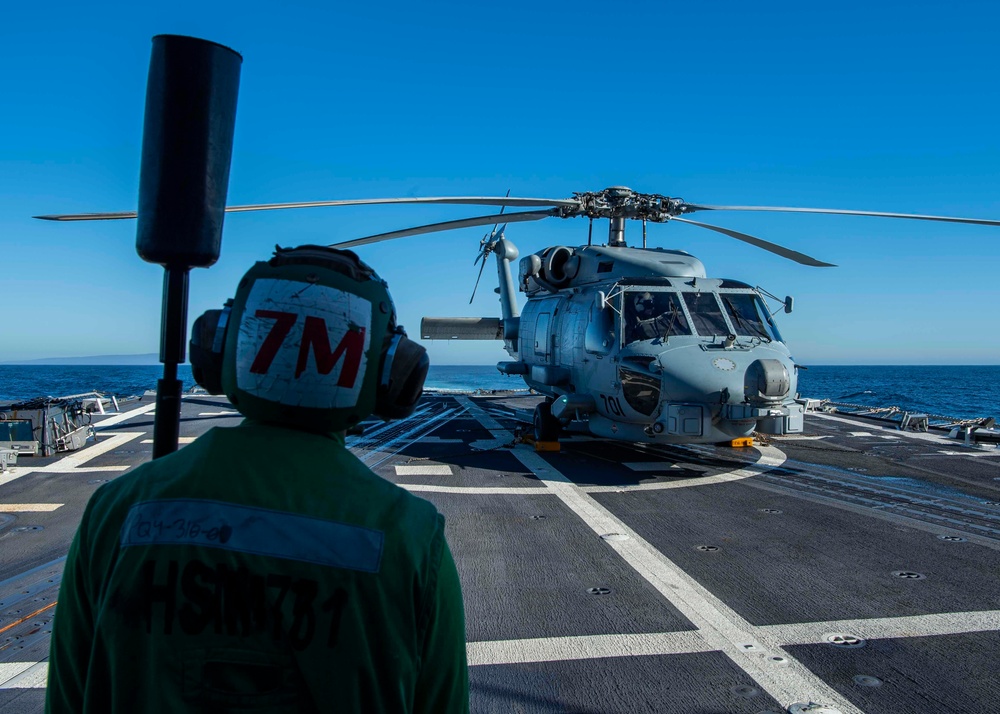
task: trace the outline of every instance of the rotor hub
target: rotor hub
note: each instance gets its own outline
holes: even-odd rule
[[[658,194],[647,194],[636,192],[626,187],[616,186],[597,192],[574,193],[574,197],[579,201],[579,205],[563,209],[563,217],[585,216],[589,218],[630,219],[658,222],[665,222],[685,211],[685,202],[679,198],[673,198]]]

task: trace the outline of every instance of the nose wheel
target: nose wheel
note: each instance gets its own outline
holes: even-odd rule
[[[535,406],[533,422],[534,430],[535,441],[550,442],[558,441],[562,429],[562,425],[560,421],[551,414],[551,401],[544,401]]]

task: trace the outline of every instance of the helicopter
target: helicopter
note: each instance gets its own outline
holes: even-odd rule
[[[346,205],[432,204],[500,206],[500,213],[414,227],[331,244],[341,250],[408,236],[495,224],[481,242],[476,264],[481,263],[477,287],[490,254],[496,261],[501,317],[425,317],[421,323],[420,338],[501,341],[510,359],[496,364],[501,373],[520,376],[527,386],[545,397],[533,410],[535,441],[552,442],[569,429],[608,439],[665,444],[723,443],[745,445],[754,434],[781,435],[803,432],[804,408],[796,399],[799,368],[780,334],[767,300],[777,300],[789,314],[795,303],[733,279],[709,277],[702,262],[688,252],[647,246],[646,223],[681,222],[717,232],[809,267],[837,266],[751,235],[687,218],[693,212],[735,210],[872,216],[1000,226],[999,220],[835,209],[767,206],[726,206],[689,203],[680,198],[637,192],[622,185],[598,191],[576,193],[569,199],[502,197],[426,197],[361,199],[229,206],[225,212],[235,212]],[[520,252],[504,234],[508,224],[552,218],[587,217],[590,221],[587,246],[551,246],[518,260],[516,286],[512,267]],[[136,212],[37,216],[61,221],[136,218]],[[624,239],[627,220],[642,222],[642,247],[630,247]],[[593,222],[609,220],[607,243],[594,245]],[[523,312],[518,308],[516,291],[527,297]],[[533,209],[504,214],[508,206]]]

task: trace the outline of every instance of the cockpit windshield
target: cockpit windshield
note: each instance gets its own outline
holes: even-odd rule
[[[676,293],[641,291],[628,291],[624,297],[625,335],[626,344],[641,340],[647,340],[678,335],[691,335],[692,331]]]
[[[737,335],[742,336],[758,337],[768,341],[781,341],[781,337],[766,308],[758,297],[754,295],[745,293],[722,293],[720,296],[732,323]]]
[[[692,317],[696,332],[702,336],[726,336],[730,334],[730,329],[727,325],[716,295],[708,292],[700,293],[683,292],[685,302]]]

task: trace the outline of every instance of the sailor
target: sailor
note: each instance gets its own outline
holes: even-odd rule
[[[468,712],[468,687],[463,604],[457,572],[444,535],[444,519],[430,503],[375,475],[345,448],[345,431],[372,413],[387,419],[409,415],[421,395],[428,364],[426,353],[395,324],[395,310],[384,282],[351,252],[308,246],[278,250],[270,261],[257,263],[244,277],[230,306],[201,316],[192,331],[191,360],[196,380],[212,393],[223,392],[246,419],[237,427],[214,427],[180,451],[145,464],[98,489],[89,502],[66,561],[52,635],[46,712],[308,711],[381,712]]]
[[[628,335],[627,343],[639,340],[653,339],[662,335],[662,326],[657,321],[658,316],[656,302],[651,292],[636,292],[633,300],[634,316]]]

